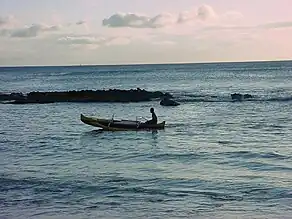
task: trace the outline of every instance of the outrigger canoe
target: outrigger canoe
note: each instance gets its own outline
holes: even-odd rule
[[[157,124],[146,124],[140,121],[130,120],[123,120],[105,119],[89,117],[85,116],[82,113],[80,118],[83,123],[96,127],[102,128],[103,130],[110,131],[119,131],[138,130],[157,130],[164,129],[165,125],[165,121],[162,122]]]

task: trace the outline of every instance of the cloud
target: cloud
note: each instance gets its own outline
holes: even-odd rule
[[[0,27],[3,26],[5,26],[11,24],[14,19],[13,20],[13,16],[10,16],[6,17],[0,16]]]
[[[8,36],[10,33],[10,31],[6,29],[0,29],[0,36]]]
[[[219,31],[223,30],[230,31],[253,31],[260,31],[272,29],[279,29],[292,28],[292,21],[285,21],[287,22],[282,22],[266,23],[258,25],[249,26],[241,25],[222,25],[212,26],[206,27],[201,30],[205,31]]]
[[[165,13],[161,13],[153,17],[146,16],[133,13],[117,13],[113,15],[108,18],[103,19],[102,24],[103,26],[112,27],[112,28],[117,27],[145,28],[160,28],[180,24],[190,21],[205,21],[209,19],[214,18],[217,16],[215,12],[211,6],[205,5],[201,5],[197,10],[191,11],[185,11],[178,14]]]
[[[92,49],[93,48],[97,48],[101,46],[123,45],[129,44],[131,40],[130,38],[126,37],[110,37],[98,36],[100,37],[94,36],[65,36],[67,37],[62,37],[58,39],[58,41],[59,43],[75,47],[83,47]]]
[[[50,26],[39,24],[33,24],[33,25],[22,28],[10,30],[8,30],[10,37],[19,38],[25,38],[36,37],[42,33],[47,32],[60,30],[61,27],[56,25],[54,26]]]
[[[0,26],[7,24],[8,21],[6,17],[1,17],[0,15]]]
[[[76,21],[76,25],[81,25],[86,24],[86,21],[82,20],[81,20],[77,22]]]
[[[237,11],[228,11],[230,12],[225,12],[227,13],[223,14],[222,18],[228,20],[226,19],[231,20],[239,20],[243,18],[244,17],[243,14]]]
[[[20,28],[6,29],[1,29],[0,32],[0,36],[7,36],[13,38],[27,38],[36,37],[42,33],[46,32],[59,31],[61,28],[62,27],[57,25],[51,26],[49,26],[41,24],[33,24],[33,25]]]
[[[208,5],[204,5],[200,7],[199,6],[197,13],[197,17],[202,20],[207,20],[207,19],[216,17],[216,14],[212,7]]]
[[[21,27],[8,28],[4,28],[0,29],[0,36],[2,36],[14,38],[34,38],[48,32],[57,32],[62,30],[66,28],[72,27],[72,24],[68,24],[62,25],[60,24],[56,25],[36,24],[32,24],[32,25]],[[84,21],[79,21],[75,23],[73,24],[77,26],[87,23]],[[5,23],[3,22],[7,20],[2,19],[0,22]]]
[[[291,28],[292,26],[292,21],[288,21],[284,22],[279,22],[269,23],[261,25],[258,26],[258,27],[266,29],[271,29],[286,28]]]
[[[136,14],[131,14],[133,13],[126,14],[119,13],[112,15],[110,18],[106,19],[103,20],[102,23],[103,26],[114,27],[127,27],[144,28],[149,27],[149,17],[144,16]]]
[[[131,38],[123,37],[118,37],[114,38],[110,38],[105,44],[106,46],[119,45],[126,45],[130,43],[131,42]]]
[[[65,36],[67,37],[63,37],[59,39],[58,38],[58,42],[63,43],[61,44],[82,45],[99,44],[104,42],[107,40],[103,37],[99,37],[85,36]]]
[[[178,23],[181,24],[188,22],[201,21],[206,21],[217,17],[217,15],[212,7],[208,5],[203,5],[198,8],[198,9],[190,11],[184,11],[179,13],[178,16]]]
[[[174,15],[169,13],[162,13],[150,19],[148,23],[149,23],[149,27],[156,28],[160,28],[172,25],[176,23],[177,23],[177,16]]]

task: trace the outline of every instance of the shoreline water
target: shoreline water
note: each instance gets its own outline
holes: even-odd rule
[[[292,137],[291,132],[292,62],[258,64],[181,65],[116,67],[91,67],[15,68],[0,70],[0,91],[28,93],[32,91],[44,92],[48,91],[110,89],[129,89],[139,87],[148,91],[170,92],[181,105],[177,107],[163,107],[157,101],[133,103],[63,103],[27,105],[0,104],[1,111],[0,150],[0,177],[1,189],[0,194],[3,198],[0,202],[1,216],[9,219],[36,218],[40,219],[57,218],[178,218],[286,218],[291,217],[292,179]],[[165,129],[157,132],[99,132],[96,128],[85,125],[80,120],[80,113],[99,118],[134,119],[140,117],[151,118],[149,107],[154,107],[159,121],[166,121]],[[232,102],[231,93],[244,94],[233,97],[240,99],[246,94],[252,95],[251,100]]]

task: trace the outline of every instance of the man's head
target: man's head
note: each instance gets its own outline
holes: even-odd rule
[[[150,112],[153,113],[154,113],[154,108],[150,108]]]

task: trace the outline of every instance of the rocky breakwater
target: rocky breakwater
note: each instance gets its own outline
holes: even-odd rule
[[[18,93],[4,94],[0,94],[0,101],[5,101],[5,103],[16,104],[41,104],[59,102],[125,102],[137,102],[150,101],[156,99],[160,99],[166,97],[171,98],[172,96],[171,94],[158,91],[147,91],[142,89],[136,88],[138,89],[124,90],[113,89],[107,90],[84,90],[78,91],[52,92],[31,92],[27,94]]]

